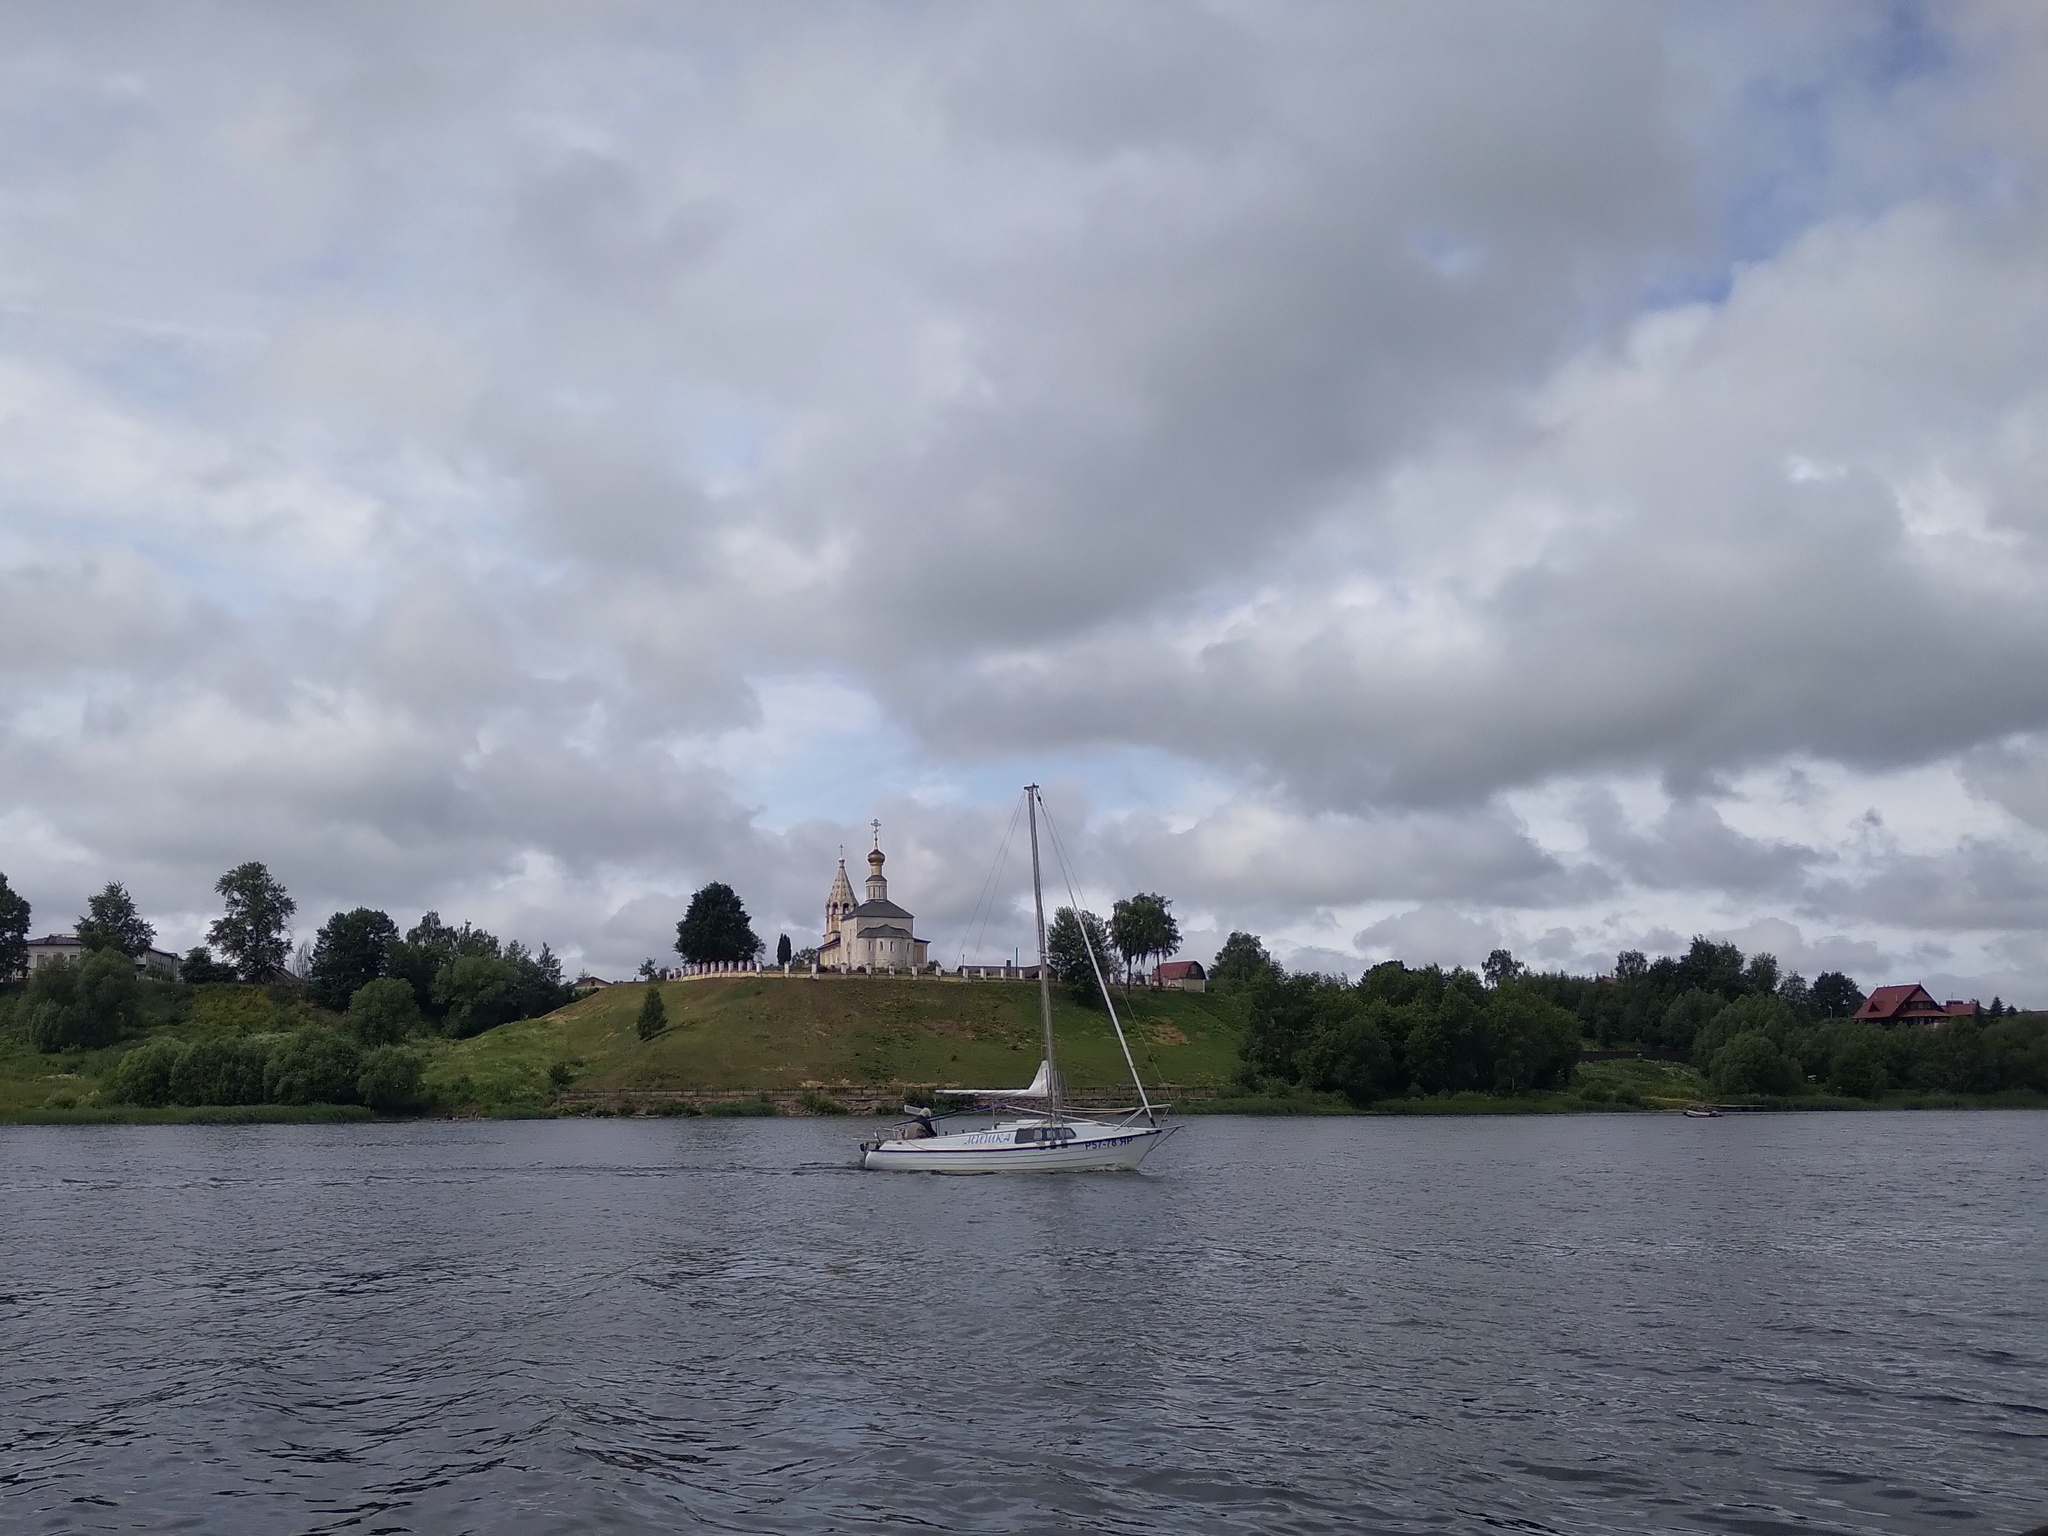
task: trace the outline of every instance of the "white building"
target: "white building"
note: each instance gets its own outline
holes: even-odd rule
[[[877,845],[868,856],[870,872],[866,882],[866,900],[856,904],[842,857],[825,905],[825,933],[817,954],[820,969],[847,971],[922,971],[927,963],[928,942],[914,936],[914,915],[889,900],[877,827]]]
[[[25,974],[32,976],[38,969],[58,959],[66,959],[75,964],[82,960],[86,952],[85,944],[74,935],[51,935],[27,942],[27,960]],[[179,979],[181,962],[176,955],[150,948],[134,962],[138,974],[174,982]]]

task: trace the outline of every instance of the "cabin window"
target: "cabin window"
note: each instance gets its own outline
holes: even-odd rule
[[[1059,1143],[1075,1140],[1076,1132],[1067,1126],[1024,1127],[1015,1133],[1016,1144]]]

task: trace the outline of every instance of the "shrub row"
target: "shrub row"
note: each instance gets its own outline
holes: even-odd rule
[[[124,1055],[107,1078],[103,1092],[111,1102],[148,1106],[361,1104],[390,1113],[420,1107],[422,1066],[417,1054],[392,1044],[365,1049],[349,1035],[328,1028],[307,1028],[282,1036],[207,1037],[189,1041],[159,1039],[146,1042]]]

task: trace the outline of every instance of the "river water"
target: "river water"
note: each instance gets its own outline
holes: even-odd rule
[[[853,1171],[860,1121],[636,1120],[222,1128],[0,1128],[0,1522],[7,1532],[1129,1531],[1998,1532],[2048,1522],[2048,1115],[1983,1113],[1190,1122],[1141,1175],[944,1178]]]

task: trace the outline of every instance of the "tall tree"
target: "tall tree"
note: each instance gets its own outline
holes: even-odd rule
[[[1090,951],[1092,945],[1095,964],[1106,964],[1112,948],[1106,925],[1095,913],[1060,907],[1047,933],[1048,967],[1052,978],[1067,984],[1076,999],[1088,1003],[1100,1002]]]
[[[1155,893],[1141,893],[1115,902],[1109,924],[1109,934],[1116,951],[1124,959],[1126,983],[1130,980],[1132,964],[1137,960],[1171,954],[1180,948],[1180,936],[1177,922],[1170,913],[1170,901]]]
[[[339,1013],[347,1010],[356,992],[369,982],[388,976],[392,948],[400,936],[394,920],[384,911],[359,907],[348,912],[336,913],[318,930],[312,950],[309,979],[316,1002]]]
[[[1865,996],[1850,977],[1841,972],[1827,971],[1816,976],[1809,990],[1811,1005],[1822,1017],[1831,1018],[1848,1017],[1863,1005]]]
[[[792,944],[788,935],[784,933],[779,936],[777,951],[777,964],[785,967],[790,963],[792,956]]]
[[[1505,948],[1498,948],[1489,954],[1482,967],[1482,973],[1488,987],[1496,987],[1519,978],[1525,973],[1526,967]]]
[[[245,982],[268,982],[283,973],[290,950],[289,925],[297,905],[261,862],[249,861],[222,875],[215,888],[224,899],[225,914],[208,927],[208,943],[225,955]]]
[[[1768,952],[1760,952],[1751,956],[1743,973],[1744,980],[1752,993],[1767,996],[1775,994],[1778,990],[1780,973],[1777,958]]]
[[[0,981],[10,979],[26,969],[27,961],[27,936],[32,909],[28,901],[12,890],[4,874],[0,874]]]
[[[645,994],[636,1019],[636,1032],[641,1041],[650,1040],[664,1031],[667,1026],[665,1006],[658,986],[650,985]]]
[[[100,893],[89,898],[87,914],[76,921],[75,933],[88,950],[116,949],[133,959],[147,953],[155,936],[155,928],[141,918],[130,895],[119,882],[110,882]]]
[[[676,951],[689,963],[738,963],[750,960],[764,948],[752,929],[750,919],[738,894],[722,882],[710,882],[694,894],[677,930]]]
[[[1246,986],[1260,980],[1278,975],[1279,969],[1258,936],[1247,932],[1233,931],[1218,951],[1209,970],[1209,981],[1226,988]]]

